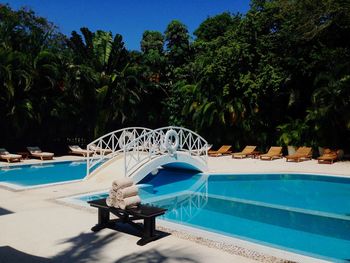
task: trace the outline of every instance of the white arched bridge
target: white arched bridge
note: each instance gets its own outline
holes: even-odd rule
[[[157,172],[158,167],[174,167],[192,169],[197,170],[202,172],[207,170],[208,148],[208,142],[196,133],[188,129],[180,127],[169,126],[153,130],[147,128],[137,127],[125,128],[108,133],[88,144],[87,149],[89,152],[87,159],[87,172],[86,179],[94,177],[99,177],[114,173],[121,173],[126,177],[132,178],[134,182],[138,182],[148,174]]]

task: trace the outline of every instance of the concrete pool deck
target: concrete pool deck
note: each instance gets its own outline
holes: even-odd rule
[[[243,257],[212,246],[204,245],[175,233],[142,247],[136,245],[138,237],[106,229],[98,233],[94,233],[89,230],[96,223],[97,219],[95,210],[66,205],[56,200],[69,196],[109,189],[111,177],[106,180],[95,180],[78,182],[25,190],[15,191],[0,187],[0,262],[93,262],[97,261],[102,262],[254,262],[254,257]],[[262,161],[254,159],[235,160],[228,156],[213,158],[209,158],[209,173],[247,173],[290,172],[328,174],[343,176],[350,176],[350,162],[338,162],[332,165],[318,164],[315,160],[298,163],[288,163],[283,159],[271,161]],[[277,254],[272,250],[268,249],[264,254],[277,257],[277,258],[269,257],[265,260],[279,262],[278,258],[290,258],[286,255]],[[57,161],[74,160],[80,160],[84,158],[73,156],[57,157]],[[26,160],[22,163],[37,163],[37,160]],[[1,163],[1,167],[8,164]]]

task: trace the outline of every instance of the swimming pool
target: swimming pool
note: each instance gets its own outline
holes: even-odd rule
[[[86,161],[77,161],[71,162],[66,162],[44,163],[28,165],[20,165],[4,167],[0,169],[0,183],[7,186],[18,189],[44,185],[48,184],[59,183],[70,181],[79,180],[84,178],[86,174]]]
[[[161,170],[159,174],[155,176],[150,175],[141,182],[143,186],[140,192],[141,198],[146,202],[169,209],[163,217],[164,220],[258,243],[306,255],[333,261],[346,262],[350,260],[350,178],[303,174],[258,174],[224,175],[204,175],[179,171]],[[77,197],[80,201],[84,201],[105,197],[105,193]]]

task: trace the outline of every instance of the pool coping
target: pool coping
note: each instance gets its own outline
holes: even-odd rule
[[[85,180],[83,179],[75,179],[77,180],[72,180],[59,182],[44,184],[37,185],[31,186],[24,186],[13,184],[12,183],[0,182],[0,187],[2,187],[2,188],[14,191],[22,191],[35,189],[53,186],[67,184],[71,183],[75,183]]]
[[[77,159],[67,159],[59,160],[61,159],[46,160],[44,161],[36,159],[33,159],[34,162],[26,162],[32,160],[31,159],[27,160],[25,160],[25,162],[7,163],[5,162],[0,163],[0,169],[8,167],[24,166],[29,165],[33,165],[38,164],[38,165],[51,163],[70,162],[81,161],[85,161],[88,159],[83,157],[81,157]]]

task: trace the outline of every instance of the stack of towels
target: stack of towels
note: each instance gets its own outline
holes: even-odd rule
[[[138,187],[135,185],[133,185],[133,181],[127,178],[123,178],[113,181],[112,188],[109,192],[109,196],[106,199],[106,204],[111,207],[122,208],[120,209],[125,209],[129,207],[133,207],[138,205],[141,203],[141,199],[138,195]]]

